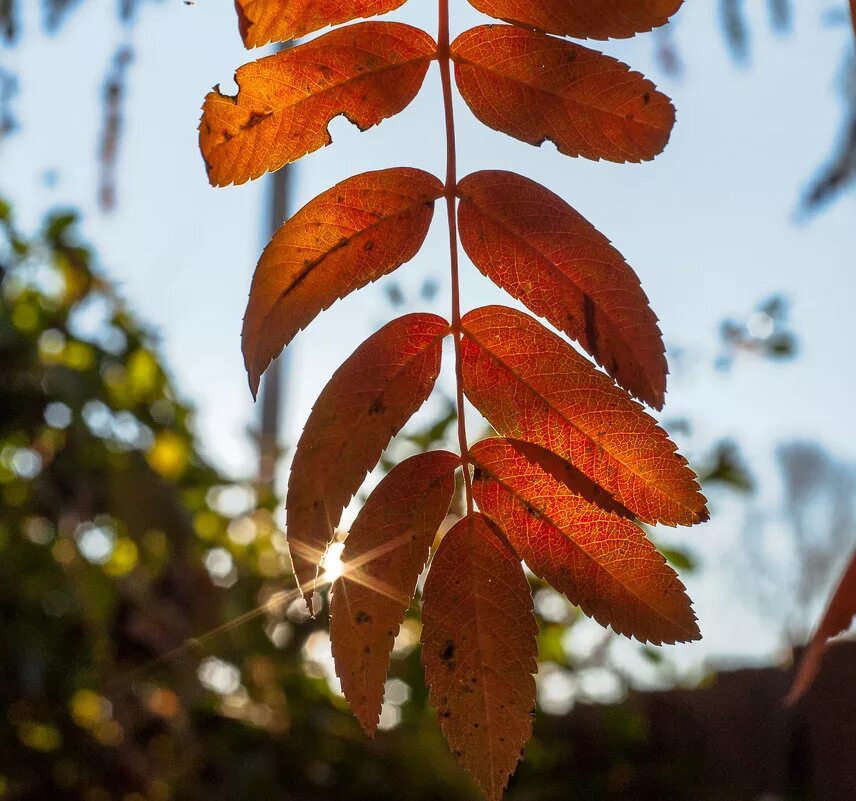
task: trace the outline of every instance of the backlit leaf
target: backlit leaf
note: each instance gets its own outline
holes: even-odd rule
[[[366,340],[335,373],[316,402],[297,445],[291,469],[286,502],[287,537],[296,578],[306,597],[310,597],[317,570],[345,507],[376,463],[387,444],[430,394],[440,369],[442,339],[449,333],[448,323],[437,315],[411,314],[392,321]]]
[[[562,457],[610,493],[615,499],[645,522],[685,526],[708,519],[708,514],[694,474],[663,431],[642,407],[558,336],[524,313],[496,305],[471,311],[463,317],[464,338],[462,344],[464,389],[470,400],[501,435],[540,445]]]
[[[239,88],[237,96],[225,96],[216,87],[205,99],[200,127],[200,144],[211,184],[219,186],[242,183],[283,166],[332,142],[327,127],[332,119],[343,114],[362,131],[403,110],[417,94],[437,46],[425,32],[404,24],[388,22],[365,22],[338,29],[298,46],[240,67],[234,76]]]
[[[656,90],[652,83],[617,60],[598,52],[564,40],[512,26],[495,25],[476,27],[460,35],[451,46],[457,83],[463,97],[475,115],[486,125],[530,144],[539,145],[550,139],[563,154],[623,163],[651,160],[667,145],[676,112],[667,97]]]
[[[280,228],[262,255],[254,276],[242,332],[242,345],[251,388],[255,396],[261,375],[270,363],[301,329],[305,328],[317,314],[338,299],[394,270],[414,256],[422,245],[432,219],[434,202],[443,192],[443,184],[426,172],[408,168],[399,168],[361,174],[345,180],[311,201]]]
[[[337,674],[341,681],[342,689],[361,725],[372,736],[376,730],[381,709],[391,649],[416,587],[417,580],[428,558],[431,546],[449,508],[455,487],[454,473],[461,462],[460,457],[447,452],[431,452],[414,456],[396,466],[372,492],[350,530],[342,556],[344,573],[333,585],[330,606],[330,633]]]
[[[656,408],[663,408],[667,369],[664,348],[657,320],[635,273],[601,233],[558,196],[530,179],[505,171],[482,171],[464,178],[458,185],[460,234],[463,246],[474,264],[488,277],[535,312],[578,341],[623,387]]]
[[[684,0],[468,0],[474,7],[492,17],[517,23],[551,33],[579,38],[605,39],[612,38],[627,38],[663,25],[680,7]]]
[[[535,699],[536,629],[529,586],[519,560],[484,517],[476,513],[461,520],[445,535],[433,559],[423,593],[422,659],[432,704],[437,708],[440,725],[458,762],[474,777],[489,801],[498,801],[531,733]]]
[[[596,507],[572,487],[557,479],[551,463],[558,458],[541,447],[492,437],[475,445],[469,450],[476,472],[472,491],[480,509],[504,531],[513,547],[532,571],[553,585],[590,616],[619,633],[656,644],[682,642],[700,639],[697,623],[684,587],[673,570],[636,524]]]
[[[856,614],[856,552],[851,561],[828,606],[817,630],[806,650],[799,665],[796,677],[786,700],[789,705],[795,703],[810,687],[820,670],[822,659],[829,639],[845,632],[851,625]]]
[[[238,13],[241,34],[246,47],[259,47],[272,41],[283,42],[298,38],[326,27],[385,13],[401,6],[406,0],[329,0],[236,0],[236,9]]]

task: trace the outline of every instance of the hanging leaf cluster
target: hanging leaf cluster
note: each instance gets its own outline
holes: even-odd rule
[[[331,588],[331,638],[338,676],[355,714],[369,735],[376,732],[392,645],[433,550],[422,598],[422,656],[430,697],[453,753],[489,799],[499,799],[531,733],[537,652],[532,596],[522,562],[598,621],[629,637],[656,644],[692,641],[701,635],[681,581],[647,537],[640,524],[693,525],[709,516],[693,472],[643,404],[662,409],[668,368],[658,322],[635,273],[611,242],[558,195],[522,175],[495,169],[457,178],[452,82],[473,114],[487,126],[534,146],[550,139],[562,154],[622,163],[650,161],[665,148],[675,120],[673,104],[649,80],[616,59],[564,38],[626,38],[665,24],[682,0],[469,0],[476,9],[502,22],[478,26],[449,41],[449,0],[438,0],[438,37],[397,21],[358,21],[237,69],[235,97],[214,89],[204,100],[199,142],[212,185],[242,184],[332,143],[327,125],[341,114],[363,131],[406,109],[435,61],[442,80],[447,167],[445,179],[400,166],[350,177],[314,199],[284,223],[265,250],[254,274],[241,338],[245,363],[254,396],[263,372],[292,339],[338,299],[396,270],[418,254],[438,200],[444,201],[448,217],[452,295],[451,318],[416,312],[394,320],[369,337],[335,373],[315,403],[295,451],[286,500],[287,533],[295,576],[309,603],[319,582],[319,567],[347,506],[392,438],[430,395],[440,372],[444,339],[454,342],[460,454],[430,451],[394,466],[367,499],[344,543],[344,573]],[[237,0],[240,31],[248,48],[288,40],[397,9],[405,0]],[[458,242],[475,267],[532,312],[492,305],[461,313]],[[498,434],[469,446],[463,413],[465,396]],[[468,513],[439,538],[454,493],[456,472],[462,471]],[[602,369],[581,355],[567,340],[574,340]]]

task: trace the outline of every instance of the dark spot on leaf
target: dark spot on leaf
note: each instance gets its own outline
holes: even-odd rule
[[[449,640],[446,643],[445,647],[441,654],[441,659],[444,661],[448,661],[452,659],[454,655],[455,651],[455,645],[453,641]]]
[[[386,411],[386,407],[380,398],[377,398],[372,404],[369,408],[368,413],[370,415],[375,415],[384,413]]]
[[[242,126],[244,130],[246,130],[256,126],[268,118],[268,114],[257,112],[252,112],[246,123]]]
[[[362,624],[371,622],[372,617],[365,612],[361,610],[356,614],[355,618],[356,624]]]

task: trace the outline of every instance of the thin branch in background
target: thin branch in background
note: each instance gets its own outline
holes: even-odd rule
[[[134,21],[137,11],[143,0],[116,0],[117,4],[117,15],[120,21],[126,25],[130,24]]]
[[[12,101],[18,92],[18,84],[17,77],[12,73],[0,67],[0,141],[17,127],[17,122],[12,107]]]
[[[749,52],[749,33],[745,17],[743,0],[720,0],[720,10],[722,23],[727,43],[736,61],[744,63],[748,60]]]
[[[99,204],[102,210],[106,212],[113,210],[116,203],[116,167],[123,123],[123,104],[126,94],[128,68],[133,59],[133,49],[128,45],[121,45],[113,56],[113,65],[107,76],[104,87],[104,109],[103,126],[99,152]]]
[[[683,75],[683,63],[673,35],[673,23],[654,30],[654,37],[656,49],[656,58],[661,69],[670,76],[677,77]]]
[[[805,218],[818,211],[838,196],[850,185],[856,182],[856,58],[851,57],[848,69],[848,78],[846,92],[847,104],[846,119],[837,150],[826,166],[819,171],[806,190],[797,217]]]
[[[792,23],[792,9],[791,0],[769,0],[769,10],[771,23],[774,30],[781,32],[790,32]]]
[[[11,44],[16,40],[18,31],[17,14],[16,15],[17,8],[15,0],[0,0],[0,39],[6,43]]]
[[[44,26],[47,31],[52,33],[58,30],[64,21],[68,13],[80,0],[43,0],[43,10]]]

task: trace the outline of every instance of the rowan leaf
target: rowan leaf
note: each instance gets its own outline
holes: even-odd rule
[[[522,312],[497,305],[473,310],[463,317],[462,361],[464,390],[471,401],[501,435],[543,446],[568,461],[646,523],[689,525],[707,520],[708,514],[694,474],[666,434],[643,408],[562,339]]]
[[[287,535],[295,576],[306,598],[310,599],[318,568],[345,507],[362,483],[368,471],[375,466],[389,441],[428,397],[439,373],[443,338],[449,333],[449,324],[440,317],[430,314],[410,314],[392,321],[366,340],[335,373],[316,401],[296,448],[291,470],[286,501]]]
[[[430,567],[423,594],[422,660],[431,703],[437,708],[439,723],[458,762],[473,776],[489,801],[498,801],[531,733],[535,698],[536,632],[531,593],[519,560],[485,517],[477,513],[460,520],[443,538]]]
[[[333,656],[344,694],[362,726],[371,737],[378,726],[392,647],[416,588],[417,580],[428,558],[431,546],[448,511],[455,489],[454,473],[461,463],[460,457],[450,453],[437,451],[414,456],[394,467],[369,496],[348,534],[342,557],[345,572],[333,585],[330,604],[330,631]]]
[[[442,195],[443,187],[438,179],[418,169],[398,168],[366,173],[345,180],[311,201],[281,227],[265,250],[255,271],[242,332],[242,345],[251,388],[255,397],[261,375],[286,345],[321,312],[338,299],[391,272],[414,257],[423,243],[432,219],[435,199]]]
[[[476,267],[498,285],[574,339],[626,389],[659,410],[663,406],[668,369],[661,332],[638,278],[609,240],[561,198],[530,179],[505,171],[482,171],[466,177],[458,183],[460,236],[463,246]]]
[[[856,551],[844,574],[831,599],[817,630],[805,651],[800,662],[794,682],[785,701],[788,706],[797,702],[811,686],[820,670],[822,660],[829,639],[845,632],[851,625],[856,615]]]
[[[666,24],[671,16],[681,7],[682,0],[586,0],[468,0],[476,9],[490,16],[550,33],[580,38],[602,39],[617,38],[628,38]]]
[[[623,163],[651,160],[665,148],[675,121],[674,107],[666,96],[656,90],[654,84],[616,59],[573,43],[537,32],[506,25],[478,26],[460,35],[451,45],[458,88],[475,116],[489,127],[536,146],[550,139],[563,154]]]
[[[235,5],[238,13],[241,36],[247,48],[262,46],[272,41],[281,42],[299,38],[331,25],[336,25],[361,18],[371,17],[391,11],[403,5],[407,0],[350,0],[344,3],[340,0],[236,0]]]
[[[546,580],[597,621],[624,635],[655,644],[685,642],[701,638],[686,590],[676,574],[636,524],[593,505],[572,486],[557,479],[551,463],[558,457],[541,448],[527,443],[493,438],[476,443],[469,451],[475,470],[473,492],[480,509],[504,531],[515,550],[535,574]]]
[[[412,101],[421,87],[431,59],[436,55],[436,44],[427,33],[405,24],[389,22],[365,22],[338,29],[303,44],[243,66],[234,75],[240,90],[235,97],[222,94],[217,86],[206,97],[199,129],[200,146],[212,185],[240,184],[292,162],[332,142],[327,126],[333,118],[343,115],[363,131],[402,111]]]

